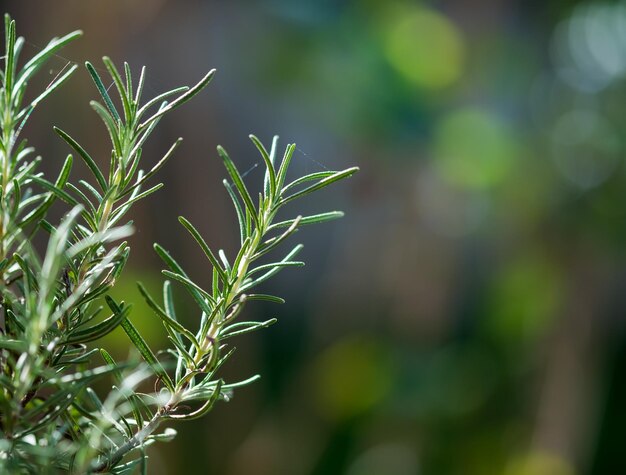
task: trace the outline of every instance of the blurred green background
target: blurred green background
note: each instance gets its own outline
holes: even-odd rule
[[[148,70],[148,94],[197,81],[208,68],[218,68],[216,79],[202,96],[166,118],[144,152],[145,163],[153,163],[178,135],[186,140],[161,176],[167,187],[137,207],[130,271],[120,286],[120,296],[139,301],[135,279],[158,288],[160,263],[149,244],[156,240],[175,253],[200,283],[211,277],[200,252],[175,220],[180,213],[196,223],[210,244],[232,253],[238,227],[221,182],[224,175],[214,147],[223,144],[253,184],[261,181],[261,161],[246,136],[252,132],[268,143],[274,133],[298,145],[293,167],[300,173],[358,165],[363,170],[354,178],[307,202],[302,212],[344,208],[347,218],[301,232],[306,269],[286,270],[264,288],[287,299],[285,306],[254,304],[245,309],[252,319],[280,318],[277,326],[239,340],[238,353],[224,370],[229,380],[262,373],[262,381],[240,391],[206,418],[179,426],[178,439],[151,451],[151,474],[290,475],[569,475],[626,473],[626,325],[626,168],[624,163],[626,86],[626,3],[614,1],[229,0],[16,0],[1,3],[17,19],[18,33],[27,37],[25,52],[33,55],[51,37],[81,27],[85,37],[62,52],[42,82],[50,81],[68,62],[97,61],[103,54]],[[109,158],[105,132],[87,103],[98,95],[84,70],[34,115],[27,131],[52,174],[68,151],[51,130],[52,123],[71,133],[105,164]],[[133,318],[158,348],[165,338],[155,318],[139,305]],[[107,342],[120,354],[128,350],[121,331]],[[188,305],[187,323],[198,319]],[[179,290],[180,306],[189,304]]]

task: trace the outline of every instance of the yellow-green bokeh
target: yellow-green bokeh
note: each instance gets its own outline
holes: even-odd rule
[[[562,300],[564,282],[563,277],[556,266],[540,254],[530,254],[524,255],[505,266],[495,277],[490,296],[487,322],[490,333],[506,343],[532,341],[545,332],[558,313]]]
[[[453,84],[459,80],[462,74],[465,55],[465,47],[460,33],[456,26],[444,15],[434,10],[421,6],[398,7],[390,17],[385,36],[385,50],[388,61],[394,69],[408,81],[419,87],[429,90],[437,90],[445,88]]]
[[[455,111],[444,117],[436,126],[433,152],[437,169],[443,178],[451,184],[465,188],[476,189],[483,189],[499,184],[507,177],[522,148],[512,129],[503,119],[488,111],[476,108],[464,108]]]
[[[571,464],[563,458],[556,455],[541,451],[537,451],[522,457],[517,458],[511,461],[503,475],[575,475],[576,473]]]
[[[373,338],[358,336],[350,337],[335,344],[319,356],[315,364],[314,373],[318,408],[327,418],[335,420],[345,420],[363,413],[375,407],[389,393],[393,380],[393,366],[388,348]]]

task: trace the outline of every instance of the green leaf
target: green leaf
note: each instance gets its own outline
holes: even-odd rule
[[[212,295],[206,291],[201,287],[186,276],[173,272],[166,270],[161,271],[164,275],[181,283],[193,294],[194,291],[198,293],[203,297],[214,305],[215,305],[215,301]]]
[[[146,69],[144,65],[141,70],[139,79],[135,95],[134,101],[136,105],[138,105],[140,101],[143,90],[145,79],[145,73]],[[136,116],[139,117],[139,114]]]
[[[238,322],[223,328],[219,335],[220,341],[231,337],[240,335],[252,332],[261,329],[269,327],[277,322],[277,318],[273,318],[263,322]]]
[[[135,203],[157,191],[164,186],[163,183],[159,183],[151,188],[131,198],[121,205],[111,214],[110,221],[112,224],[116,222],[127,213],[130,207]]]
[[[99,102],[95,101],[91,101],[90,104],[94,111],[98,114],[108,130],[111,142],[118,157],[121,157],[122,153],[122,149],[117,127],[115,120],[107,110]]]
[[[220,258],[227,272],[231,272],[232,269],[230,265],[227,257],[223,249],[219,249],[218,251],[218,255]]]
[[[248,271],[248,276],[258,272],[277,269],[285,267],[300,267],[305,265],[305,263],[301,261],[279,261],[281,262],[272,263],[259,266]]]
[[[144,456],[141,457],[122,464],[117,465],[116,467],[112,468],[110,473],[114,475],[131,475],[136,472],[137,466],[143,463]]]
[[[143,129],[144,127],[160,117],[169,111],[178,107],[191,99],[207,86],[215,74],[216,70],[212,69],[194,86],[188,90],[165,107],[161,109],[156,113],[145,121],[139,126],[139,129]]]
[[[234,346],[229,351],[218,359],[211,371],[210,371],[202,382],[203,385],[209,383],[213,377],[218,371],[232,356],[235,353],[236,349]]]
[[[12,180],[13,191],[13,195],[12,199],[13,203],[10,212],[10,216],[14,219],[17,215],[21,201],[22,195],[20,186],[19,182],[15,179]]]
[[[19,168],[13,176],[19,181],[24,183],[34,174],[34,170],[38,167],[41,162],[41,157],[37,157],[29,162],[28,162],[23,165]],[[26,149],[30,153],[33,149],[31,148]],[[17,158],[15,162],[19,161]]]
[[[265,294],[247,294],[246,297],[247,300],[258,300],[267,301],[280,304],[284,304],[285,300],[282,298],[276,296]]]
[[[139,427],[143,427],[143,419],[142,411],[150,417],[152,417],[152,413],[137,394],[131,393],[127,398],[131,405],[134,418],[135,418]],[[106,363],[113,368],[118,368],[119,366],[112,357],[106,350],[101,348],[99,351]],[[123,377],[121,371],[118,370],[113,372],[113,374],[118,385],[123,386]],[[100,408],[103,404],[98,400]]]
[[[161,110],[168,104],[165,101],[165,99],[174,95],[185,92],[189,90],[189,86],[183,86],[165,92],[158,95],[151,99],[144,105],[140,108],[136,115],[138,120],[144,113],[157,104],[161,103],[159,110]],[[142,90],[143,84],[140,78],[140,84]],[[138,88],[138,94],[141,90]]]
[[[102,173],[92,157],[85,151],[83,147],[79,144],[68,134],[59,128],[57,127],[53,127],[54,131],[69,145],[74,149],[83,160],[96,179],[100,187],[104,192],[107,188],[107,183]]]
[[[317,172],[306,175],[298,178],[294,180],[294,181],[283,187],[282,192],[284,194],[288,191],[300,185],[309,181],[321,180],[329,177],[337,173],[337,171],[326,170],[326,171]]]
[[[133,94],[132,81],[132,75],[130,67],[128,63],[124,61],[124,68],[126,80],[126,89],[129,99],[129,100],[132,104],[133,99],[132,94]]]
[[[264,187],[266,195],[267,196],[275,197],[276,193],[276,175],[272,161],[269,154],[263,145],[256,136],[250,135],[249,137],[255,145],[259,151],[265,162],[266,168],[266,173],[264,179]]]
[[[18,439],[35,432],[39,429],[51,423],[57,417],[66,410],[69,405],[72,404],[74,398],[83,388],[85,384],[76,384],[71,387],[63,388],[65,390],[57,391],[40,404],[20,415],[20,418],[23,422],[31,422],[23,425],[27,428],[14,436]],[[36,418],[38,421],[29,421]]]
[[[344,213],[340,211],[332,211],[309,216],[299,218],[299,225],[304,225],[321,223],[332,220],[342,218],[344,215]],[[298,218],[292,219],[275,223],[268,227],[268,231],[279,228],[290,227]]]
[[[171,256],[168,251],[167,251],[159,245],[155,243],[154,248],[157,253],[161,258],[173,271],[189,280],[187,275],[182,268]],[[207,302],[200,292],[192,286],[185,286],[201,309],[208,314],[211,314],[212,310],[207,303]]]
[[[42,178],[38,176],[33,176],[32,180],[54,194],[60,199],[73,206],[76,206],[80,203],[70,195],[62,189]]]
[[[121,121],[120,117],[108,93],[106,88],[97,72],[91,63],[87,61],[85,65],[95,84],[108,109],[112,115],[115,120],[119,122]]]
[[[251,245],[252,241],[251,237],[247,237],[236,256],[231,269],[233,269],[237,272],[240,267],[241,262],[248,253]]]
[[[83,187],[91,193],[98,203],[102,203],[103,199],[102,195],[89,183],[84,180],[80,179],[79,182]]]
[[[274,135],[272,139],[272,142],[270,152],[270,161],[274,166],[276,162],[275,157],[276,159],[276,154],[279,137],[278,135]]]
[[[179,216],[178,220],[188,231],[201,248],[213,266],[218,272],[220,277],[225,284],[228,280],[226,274],[224,270],[207,244],[195,227],[185,218],[181,216]]]
[[[6,339],[3,335],[0,339],[0,349],[4,349],[21,353],[26,351],[28,345],[26,341],[20,340],[10,339]]]
[[[290,236],[296,232],[299,225],[302,217],[298,216],[290,225],[289,228],[280,235],[269,239],[262,244],[258,249],[254,256],[254,260],[255,259],[269,252],[281,244],[285,240]]]
[[[246,386],[251,384],[259,380],[262,377],[259,375],[255,375],[245,380],[240,381],[235,383],[230,383],[223,386],[223,389],[228,390],[232,389]]]
[[[54,185],[58,188],[62,188],[66,184],[70,174],[73,163],[73,159],[72,155],[68,155],[57,178]]]
[[[12,95],[12,90],[15,68],[14,59],[16,35],[15,30],[15,21],[10,19],[9,15],[5,15],[5,43],[6,47],[4,88],[6,92],[6,96],[10,98]]]
[[[231,186],[225,178],[223,183],[234,205],[238,221],[240,233],[240,244],[243,245],[244,241],[248,237],[244,214],[240,204]]]
[[[120,198],[131,192],[135,189],[141,186],[162,168],[165,164],[171,157],[182,141],[182,138],[178,138],[166,153],[153,168],[140,179],[138,178],[137,182],[124,191],[120,196]]]
[[[64,344],[73,344],[84,343],[100,339],[118,327],[130,312],[132,305],[124,307],[119,313],[114,312],[110,317],[99,323],[88,328],[70,333],[64,340]]]
[[[128,124],[132,118],[132,114],[130,100],[129,96],[130,92],[125,90],[124,84],[118,70],[110,59],[110,57],[103,57],[103,61],[113,80],[118,91],[119,96],[122,102],[126,123]]]
[[[277,186],[278,190],[282,190],[283,185],[285,181],[287,172],[294,152],[296,148],[296,144],[289,144],[286,148],[282,161],[277,174]]]
[[[195,346],[197,351],[200,351],[200,346],[197,340],[193,334],[181,324],[162,309],[160,307],[149,294],[143,285],[138,282],[137,284],[140,292],[149,306],[162,321],[165,326],[170,328],[183,335]]]
[[[20,221],[19,226],[21,228],[38,219],[44,216],[47,211],[53,203],[56,196],[58,196],[56,193],[52,192],[50,196],[39,206],[31,211]],[[68,155],[54,185],[55,189],[60,190],[66,185],[71,169],[73,161],[72,156]]]
[[[100,351],[96,348],[91,350],[72,358],[66,360],[62,360],[59,364],[65,365],[86,364],[91,362],[91,357]]]
[[[16,253],[13,257],[15,261],[21,270],[25,278],[29,288],[33,291],[37,291],[39,287],[38,279],[28,263],[23,257]],[[38,268],[37,273],[39,274],[40,270]]]
[[[259,224],[257,213],[249,193],[237,168],[224,149],[220,145],[217,148],[218,153],[222,159],[227,170],[244,203],[249,214],[254,221],[258,228]]]
[[[146,342],[133,324],[127,318],[122,321],[121,326],[144,359],[153,369],[170,391],[175,392],[174,385],[166,371],[163,368]],[[121,312],[121,308],[108,295],[106,298],[107,303],[113,312]]]
[[[6,328],[10,328],[14,326],[22,333],[25,332],[25,327],[20,320],[15,314],[14,312],[7,308],[6,313]]]
[[[177,435],[177,431],[172,428],[166,428],[162,433],[149,436],[150,439],[159,441],[160,442],[169,442],[173,440],[176,436]]]
[[[177,321],[172,290],[171,284],[168,280],[163,283],[163,298],[164,302],[165,310],[169,317]]]
[[[324,188],[329,185],[333,183],[351,176],[358,171],[359,171],[359,167],[353,167],[343,171],[337,172],[332,175],[325,178],[321,180],[317,183],[306,188],[287,197],[282,197],[277,206],[281,206],[297,198],[301,197],[318,190]]]
[[[96,210],[92,202],[91,201],[81,190],[71,183],[68,183],[66,186],[74,193],[78,195],[80,199],[90,210],[93,214],[94,214]]]
[[[248,289],[268,279],[280,271],[282,268],[281,266],[273,267],[273,268],[259,277],[251,281],[245,283],[240,289],[241,292],[244,292]],[[293,248],[291,252],[285,256],[285,258],[280,262],[288,262],[294,257],[302,250],[303,246],[300,244]]]
[[[124,176],[123,176],[119,186],[119,190],[125,190],[133,179],[137,170],[141,160],[142,150],[139,146],[139,148],[133,149],[133,151],[125,157],[123,162]],[[140,169],[137,179],[141,179],[143,175],[143,171]]]

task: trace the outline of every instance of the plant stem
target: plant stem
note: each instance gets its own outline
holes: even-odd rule
[[[162,407],[153,417],[147,425],[140,430],[131,438],[114,452],[106,459],[99,463],[93,470],[93,472],[98,473],[105,472],[119,463],[127,453],[139,446],[144,442],[144,440],[156,430],[162,421],[163,417],[167,415],[168,411],[165,407]]]

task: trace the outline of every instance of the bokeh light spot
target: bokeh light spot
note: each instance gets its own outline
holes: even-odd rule
[[[553,158],[559,172],[571,183],[582,189],[590,189],[598,186],[605,182],[612,174],[619,164],[620,144],[619,135],[611,124],[603,117],[593,111],[580,109],[571,111],[565,114],[557,121],[552,135],[553,147]]]
[[[616,82],[622,81],[626,71],[626,38],[624,32],[626,21],[626,7],[623,3],[615,2],[614,4],[599,2],[595,3],[584,3],[574,10],[574,14],[557,28],[553,40],[553,50],[558,72],[564,81],[579,90],[588,93],[596,93]]]
[[[452,184],[463,187],[477,189],[486,188],[499,183],[507,176],[520,151],[520,146],[511,128],[503,120],[488,112],[471,108],[466,108],[454,112],[440,122],[435,133],[434,146],[434,154],[437,167],[443,178]]]
[[[384,474],[405,475],[413,475],[419,472],[418,461],[416,453],[411,447],[402,444],[386,443],[371,448],[357,458],[352,464],[347,471],[347,475],[380,475]]]
[[[463,68],[465,52],[463,41],[459,32],[455,25],[443,15],[435,11],[422,7],[417,7],[397,15],[388,30],[386,40],[386,54],[391,65],[407,80],[422,88],[431,90],[444,88],[453,84],[460,78]]]
[[[506,344],[518,342],[532,341],[541,335],[554,318],[562,299],[562,277],[555,266],[539,255],[530,254],[522,256],[504,268],[494,282],[489,311],[489,325],[492,333]]]
[[[332,419],[348,419],[370,410],[381,401],[390,391],[393,378],[392,366],[389,351],[379,342],[371,338],[359,337],[352,337],[337,343],[331,347],[318,358],[315,370],[317,393],[317,400],[320,411]]]
[[[512,461],[505,472],[505,475],[575,475],[575,472],[570,463],[562,458],[555,455],[543,452],[534,452],[526,456]]]

